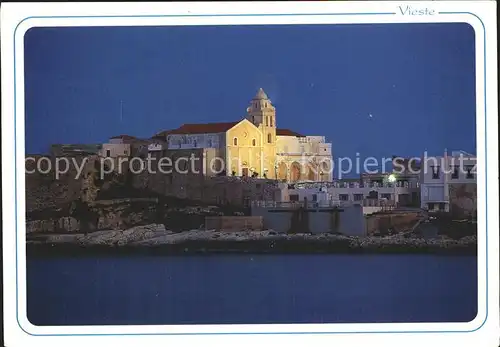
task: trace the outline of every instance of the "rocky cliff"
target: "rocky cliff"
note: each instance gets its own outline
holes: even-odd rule
[[[122,230],[135,226],[156,223],[167,226],[170,230],[183,231],[198,228],[204,224],[205,216],[214,216],[238,213],[230,208],[223,208],[215,206],[185,206],[181,203],[169,200],[162,201],[156,198],[135,198],[133,199],[125,199],[103,200],[86,203],[79,201],[69,203],[61,207],[55,208],[51,207],[44,209],[30,211],[27,215],[26,230],[27,234],[40,233],[55,233],[59,234],[72,233],[85,233],[107,229]]]

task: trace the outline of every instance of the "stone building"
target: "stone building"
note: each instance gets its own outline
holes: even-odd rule
[[[110,138],[108,143],[103,144],[101,151],[99,154],[103,157],[114,157],[112,158],[121,157],[127,157],[131,154],[130,150],[131,144],[136,142],[138,139],[132,136],[128,135],[117,135],[119,136],[114,136]]]
[[[210,176],[222,174],[229,176],[259,177],[273,179],[278,179],[291,182],[304,181],[330,181],[332,177],[332,155],[331,144],[326,142],[324,136],[305,136],[290,130],[277,127],[276,110],[271,101],[263,90],[259,89],[255,97],[251,100],[245,118],[234,122],[199,124],[185,124],[176,129],[160,132],[154,138],[164,139],[169,150],[181,150],[201,148],[211,148],[216,149],[219,157],[208,164],[206,175]]]

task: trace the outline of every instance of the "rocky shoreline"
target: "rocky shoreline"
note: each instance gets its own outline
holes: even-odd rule
[[[161,224],[132,227],[126,230],[106,230],[85,234],[56,234],[30,235],[27,240],[27,256],[62,256],[139,254],[162,255],[177,255],[225,253],[280,254],[319,254],[323,253],[348,254],[430,254],[453,255],[477,255],[476,236],[469,236],[456,240],[446,238],[432,239],[418,238],[408,234],[383,237],[351,237],[333,234],[284,234],[269,230],[264,231],[218,232],[211,230],[195,230],[180,232],[169,231]]]

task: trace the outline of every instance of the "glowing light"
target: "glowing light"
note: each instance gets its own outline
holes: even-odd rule
[[[388,181],[392,183],[396,181],[397,179],[395,175],[393,174],[391,174],[390,176],[389,174]]]

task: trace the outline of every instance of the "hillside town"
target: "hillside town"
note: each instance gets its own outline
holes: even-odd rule
[[[477,211],[476,156],[462,151],[444,151],[441,156],[428,157],[423,153],[417,158],[390,157],[391,170],[381,172],[358,172],[358,178],[336,178],[332,143],[327,142],[325,136],[308,136],[290,129],[279,128],[275,108],[263,89],[259,89],[248,105],[245,117],[231,123],[183,124],[174,129],[160,130],[149,138],[138,138],[130,134],[111,137],[106,144],[53,144],[48,155],[26,155],[26,197],[28,238],[40,239],[41,235],[91,233],[105,230],[112,232],[149,224],[162,224],[161,230],[172,229],[173,215],[185,220],[178,210],[182,207],[206,212],[189,212],[199,224],[179,226],[177,232],[194,231],[217,233],[273,233],[277,235],[299,234],[365,238],[409,235],[428,234],[433,228],[424,226],[435,219],[454,221],[452,229],[460,229],[456,221],[466,221],[474,230]],[[47,167],[58,168],[60,172],[43,168],[42,160]],[[165,163],[175,167],[164,171]],[[471,237],[475,233],[465,232],[462,236]]]

